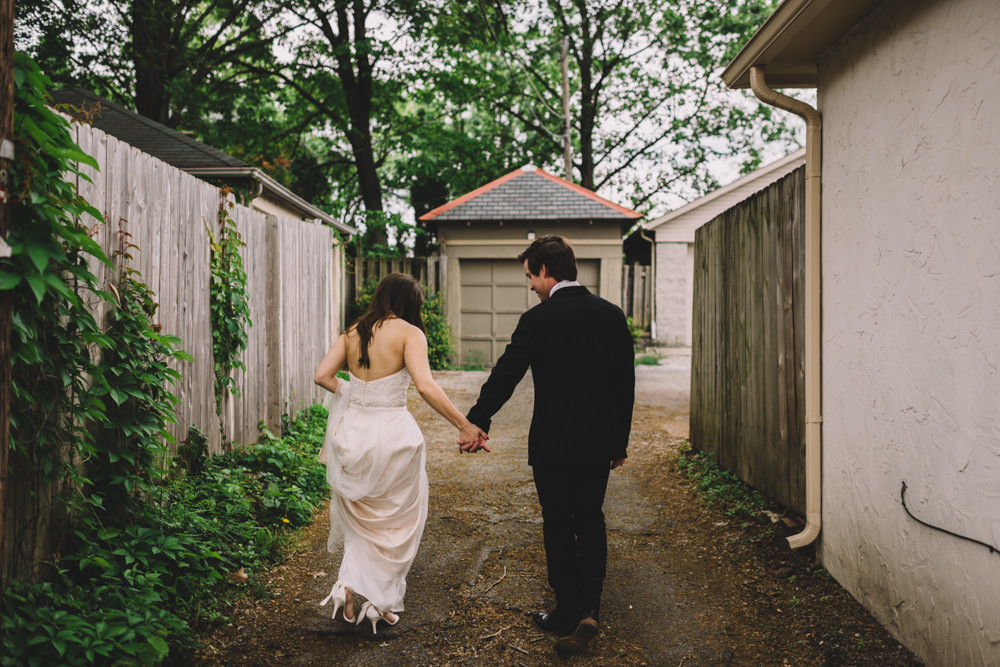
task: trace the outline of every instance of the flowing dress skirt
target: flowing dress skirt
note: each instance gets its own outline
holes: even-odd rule
[[[343,540],[343,558],[331,596],[343,599],[343,586],[365,597],[382,613],[403,611],[407,574],[416,555],[427,517],[428,483],[425,468],[425,443],[418,426],[405,406],[405,392],[410,378],[403,368],[405,376],[400,407],[399,386],[404,378],[392,376],[367,383],[352,376],[349,389],[342,390],[331,413],[321,459],[326,459],[328,480],[331,486],[329,551],[334,552]],[[394,382],[383,382],[396,377]]]

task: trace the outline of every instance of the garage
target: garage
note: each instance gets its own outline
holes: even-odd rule
[[[477,259],[464,259],[459,262],[461,279],[460,296],[460,320],[458,329],[460,333],[461,364],[492,364],[500,357],[521,314],[539,302],[536,295],[531,292],[522,266],[514,259],[497,260]],[[592,259],[578,260],[578,281],[595,293],[599,293],[599,277],[600,261]]]
[[[641,216],[573,183],[527,165],[418,217],[421,224],[436,240],[445,267],[444,294],[446,315],[457,345],[452,363],[492,365],[501,356],[522,312],[538,303],[516,258],[537,237],[552,234],[563,236],[571,243],[577,258],[579,281],[594,293],[621,306],[622,293],[622,238]]]

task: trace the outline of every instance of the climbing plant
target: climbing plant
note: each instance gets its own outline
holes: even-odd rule
[[[223,399],[227,391],[239,396],[239,389],[232,372],[236,369],[245,370],[245,365],[241,360],[241,355],[248,343],[248,328],[252,326],[247,293],[247,276],[244,269],[240,249],[245,245],[230,212],[236,204],[230,196],[231,188],[221,188],[218,212],[218,236],[206,225],[210,240],[210,307],[215,384],[216,411],[221,416]]]
[[[11,404],[10,443],[12,452],[10,478],[20,484],[39,486],[68,477],[76,480],[80,473],[71,461],[93,457],[95,444],[86,426],[104,418],[102,399],[89,388],[101,378],[88,346],[107,347],[110,343],[87,308],[82,294],[105,298],[90,267],[92,263],[109,263],[101,249],[79,222],[87,214],[100,221],[101,215],[85,201],[65,176],[86,179],[79,165],[98,166],[71,140],[68,121],[47,107],[48,80],[31,60],[19,52],[14,58],[16,159],[9,171],[9,191],[12,197],[12,221],[7,239],[11,256],[0,260],[0,289],[10,290],[12,323],[11,348],[12,397]],[[15,529],[35,525],[34,517],[20,517]],[[25,549],[27,540],[13,540],[13,547]]]

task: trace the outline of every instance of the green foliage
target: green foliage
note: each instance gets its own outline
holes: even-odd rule
[[[86,214],[101,219],[65,179],[66,174],[86,179],[76,164],[97,165],[71,141],[67,123],[45,106],[47,81],[31,61],[18,53],[15,60],[17,161],[10,171],[14,213],[10,234],[11,256],[0,260],[0,289],[7,290],[12,306],[11,474],[24,479],[32,492],[51,482],[57,492],[53,502],[73,512],[54,561],[49,564],[50,580],[38,583],[14,572],[3,588],[1,665],[100,664],[154,664],[193,641],[193,627],[217,617],[216,604],[230,594],[226,575],[239,567],[254,570],[280,557],[289,537],[287,527],[303,524],[326,493],[323,471],[316,458],[325,425],[325,411],[319,406],[289,425],[286,437],[280,440],[266,433],[259,450],[242,450],[217,459],[205,459],[204,437],[189,433],[187,464],[174,463],[177,475],[168,480],[163,473],[167,424],[174,419],[175,398],[168,389],[178,376],[169,364],[188,357],[151,321],[157,309],[155,297],[128,264],[131,245],[122,229],[112,296],[98,289],[89,265],[106,259],[78,221]],[[107,320],[98,324],[84,303],[103,298]],[[33,548],[14,540],[14,548]]]
[[[12,255],[0,260],[0,289],[9,291],[12,323],[11,351],[12,367],[10,440],[12,452],[11,475],[29,476],[46,483],[77,472],[65,463],[75,455],[85,458],[90,456],[92,440],[84,425],[103,419],[104,404],[90,388],[92,377],[101,375],[90,357],[89,345],[110,346],[80,295],[90,293],[104,299],[88,263],[109,261],[77,220],[88,214],[99,220],[101,215],[86,203],[66,179],[67,174],[87,180],[77,164],[96,166],[96,162],[80,150],[70,137],[68,122],[47,107],[47,79],[30,59],[17,52],[14,63],[16,160],[9,170],[8,192],[13,196],[11,227],[7,239]]]
[[[630,317],[626,317],[626,322],[634,342],[638,342],[645,332],[645,330],[642,325],[634,320]]]
[[[727,516],[755,517],[770,506],[769,502],[760,492],[739,480],[733,473],[716,465],[711,454],[706,452],[693,450],[689,445],[685,445],[675,460],[676,465],[691,479],[707,504],[720,506]]]
[[[228,574],[243,567],[253,585],[261,568],[282,558],[293,534],[288,529],[305,524],[328,493],[323,466],[316,461],[328,415],[320,405],[298,413],[283,439],[265,434],[258,448],[247,447],[207,460],[201,474],[180,474],[161,483],[153,500],[137,507],[131,524],[117,527],[105,526],[89,515],[78,522],[57,565],[54,581],[35,584],[14,580],[4,589],[3,646],[1,665],[98,664],[155,664],[193,644],[198,627],[221,620],[217,608],[240,591],[229,582]]]
[[[480,350],[474,349],[467,352],[465,360],[461,366],[461,370],[478,371],[485,370],[486,366],[486,361],[485,354]]]
[[[432,295],[426,296],[421,310],[428,346],[428,354],[430,367],[435,370],[443,370],[450,368],[450,359],[454,349],[454,337],[444,309],[444,297],[442,291]],[[352,320],[364,313],[370,304],[378,281],[374,279],[363,284],[357,293],[355,301],[350,312]]]
[[[142,281],[139,272],[127,266],[134,247],[124,229],[119,229],[119,250],[114,254],[120,267],[112,290],[115,304],[107,313],[104,333],[111,345],[102,350],[98,379],[90,391],[104,403],[104,419],[92,427],[94,446],[86,467],[88,486],[87,502],[101,515],[103,521],[122,526],[131,521],[142,499],[140,492],[149,488],[162,472],[158,465],[167,454],[166,443],[173,439],[165,426],[175,421],[175,407],[178,400],[168,389],[182,376],[169,366],[170,360],[192,359],[179,349],[180,339],[159,332],[159,326],[151,323],[158,306],[150,289]]]
[[[247,278],[243,265],[240,249],[245,245],[229,212],[235,205],[229,196],[231,191],[227,188],[221,188],[218,213],[219,235],[217,239],[210,227],[206,225],[210,240],[210,308],[215,381],[216,412],[221,416],[223,399],[227,390],[239,396],[238,386],[232,372],[236,369],[246,370],[240,357],[248,342],[248,328],[252,326],[247,291]]]
[[[425,298],[422,309],[422,314],[428,345],[428,355],[431,368],[435,370],[441,370],[449,368],[449,360],[454,350],[452,330],[447,322],[447,318],[444,308],[444,299],[442,291]]]
[[[346,253],[352,257],[404,257],[409,254],[411,246],[426,234],[425,230],[405,223],[398,213],[389,214],[382,211],[366,211],[359,226],[363,229],[361,234],[355,236],[347,242]]]
[[[646,365],[655,366],[659,365],[660,358],[659,355],[653,354],[644,354],[646,355],[637,356],[635,360],[635,366]]]

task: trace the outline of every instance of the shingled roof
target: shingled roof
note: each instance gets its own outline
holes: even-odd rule
[[[85,109],[99,105],[99,111],[91,119],[93,126],[143,152],[203,180],[224,182],[230,185],[236,185],[242,182],[256,182],[267,196],[298,212],[306,219],[316,219],[345,233],[354,234],[356,229],[339,221],[288,189],[257,168],[202,142],[103,98],[84,88],[72,87],[52,91],[52,104],[66,104]]]
[[[93,117],[93,126],[173,166],[181,169],[215,167],[248,167],[246,163],[221,151],[198,141],[193,138],[125,108],[82,88],[74,87],[52,91],[52,101],[57,104],[62,103],[84,108],[100,104],[100,111]]]
[[[624,222],[642,217],[639,213],[611,202],[580,186],[548,173],[531,165],[526,165],[467,194],[430,211],[419,218],[423,221],[530,220],[604,220]]]

